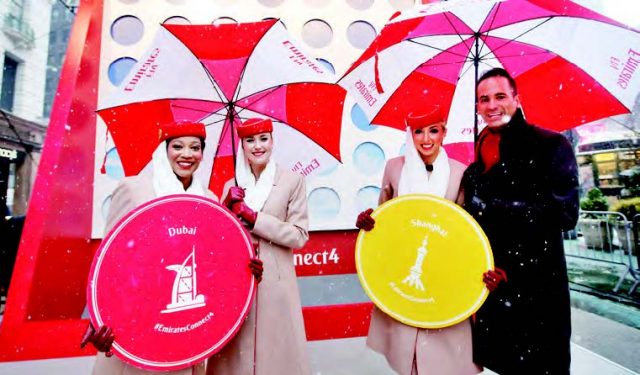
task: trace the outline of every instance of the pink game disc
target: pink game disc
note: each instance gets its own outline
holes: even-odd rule
[[[92,323],[96,328],[105,325],[112,327],[116,338],[111,350],[123,361],[144,369],[165,371],[185,368],[200,362],[220,350],[239,330],[249,311],[256,284],[248,266],[253,250],[249,234],[233,215],[219,204],[208,199],[191,195],[173,195],[156,199],[139,206],[124,217],[103,240],[94,258],[89,276],[88,305]]]

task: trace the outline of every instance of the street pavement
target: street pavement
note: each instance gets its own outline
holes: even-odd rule
[[[598,354],[598,355],[633,371],[640,372],[640,330],[622,324],[595,314],[574,308],[572,311],[572,320],[573,328],[572,341],[584,348]]]
[[[573,308],[572,313],[573,330],[572,343],[572,375],[637,375],[640,370],[640,330],[588,312]],[[365,337],[346,339],[308,342],[310,359],[314,375],[392,375],[393,373],[382,356],[368,349],[365,344]],[[94,359],[93,357],[77,357],[61,359],[0,363],[0,375],[35,375],[39,374],[54,375],[79,375],[90,374]],[[483,375],[495,374],[490,371],[485,371]]]

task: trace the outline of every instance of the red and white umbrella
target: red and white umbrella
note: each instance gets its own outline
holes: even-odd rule
[[[340,136],[345,90],[334,83],[336,78],[318,62],[304,51],[291,39],[282,23],[276,19],[253,23],[210,25],[162,25],[150,47],[112,95],[104,101],[98,113],[105,122],[112,136],[126,175],[136,175],[147,165],[155,148],[159,126],[170,121],[199,121],[205,123],[207,130],[207,143],[204,166],[208,164],[211,168],[199,168],[208,174],[210,189],[219,195],[224,183],[233,176],[233,156],[239,141],[233,127],[241,120],[251,117],[271,118],[274,123],[274,158],[286,168],[302,170],[306,174],[315,172],[340,160]]]
[[[494,67],[504,67],[516,79],[524,113],[529,121],[543,127],[560,131],[602,118],[630,112],[640,88],[640,32],[568,0],[454,0],[416,7],[392,18],[369,47],[340,80],[340,84],[352,93],[372,123],[404,129],[404,118],[409,112],[435,105],[445,108],[448,114],[448,143],[461,144],[472,141],[477,131],[474,103],[477,76]]]

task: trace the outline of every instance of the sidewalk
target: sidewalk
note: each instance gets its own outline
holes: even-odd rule
[[[309,343],[313,374],[332,375],[391,375],[395,374],[389,367],[382,356],[365,348],[364,338],[315,342]],[[611,361],[577,344],[572,343],[572,366],[571,373],[575,375],[633,375],[637,373]],[[496,373],[486,370],[481,375],[491,375]]]
[[[576,375],[631,375],[640,373],[640,330],[583,310],[572,308],[572,322],[573,330],[571,350],[572,355],[571,374]],[[388,366],[384,357],[372,351],[365,347],[365,338],[313,342],[309,342],[310,357],[314,374],[343,375],[363,374],[372,375],[390,375],[395,374]],[[482,375],[496,374],[487,369]]]
[[[640,330],[632,328],[600,316],[573,308],[572,313],[573,328],[572,349],[572,375],[637,375],[640,370]],[[339,340],[309,342],[308,345],[313,374],[322,375],[392,375],[393,373],[382,356],[368,349],[365,345],[365,337]],[[5,363],[0,363],[0,375],[27,375],[36,374],[59,375],[82,375],[91,373],[94,357],[77,357],[72,358]],[[486,370],[483,374],[494,374]]]
[[[572,342],[583,348],[584,350],[593,352],[610,361],[640,374],[640,330],[614,321],[592,313],[573,308],[572,311],[572,323],[573,327]],[[574,362],[578,362],[578,358],[574,357]]]

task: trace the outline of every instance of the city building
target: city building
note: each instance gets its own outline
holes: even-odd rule
[[[43,117],[50,118],[51,111],[57,88],[61,70],[67,48],[68,40],[78,3],[78,0],[69,0],[65,3],[58,1],[52,5],[51,16],[48,51],[46,78],[45,99],[43,113]]]
[[[632,115],[626,115],[623,120],[615,118],[604,119],[580,127],[576,129],[579,136],[576,155],[580,171],[582,192],[587,192],[590,188],[597,187],[601,189],[605,195],[615,197],[623,197],[624,184],[621,178],[622,173],[640,165],[640,126],[636,125],[637,119]]]
[[[52,2],[48,0],[8,0],[0,3],[0,63],[2,67],[0,74],[1,89],[0,98],[0,208],[3,212],[3,216],[12,215],[24,215],[29,196],[36,172],[46,128],[46,122],[43,117],[44,99]]]

